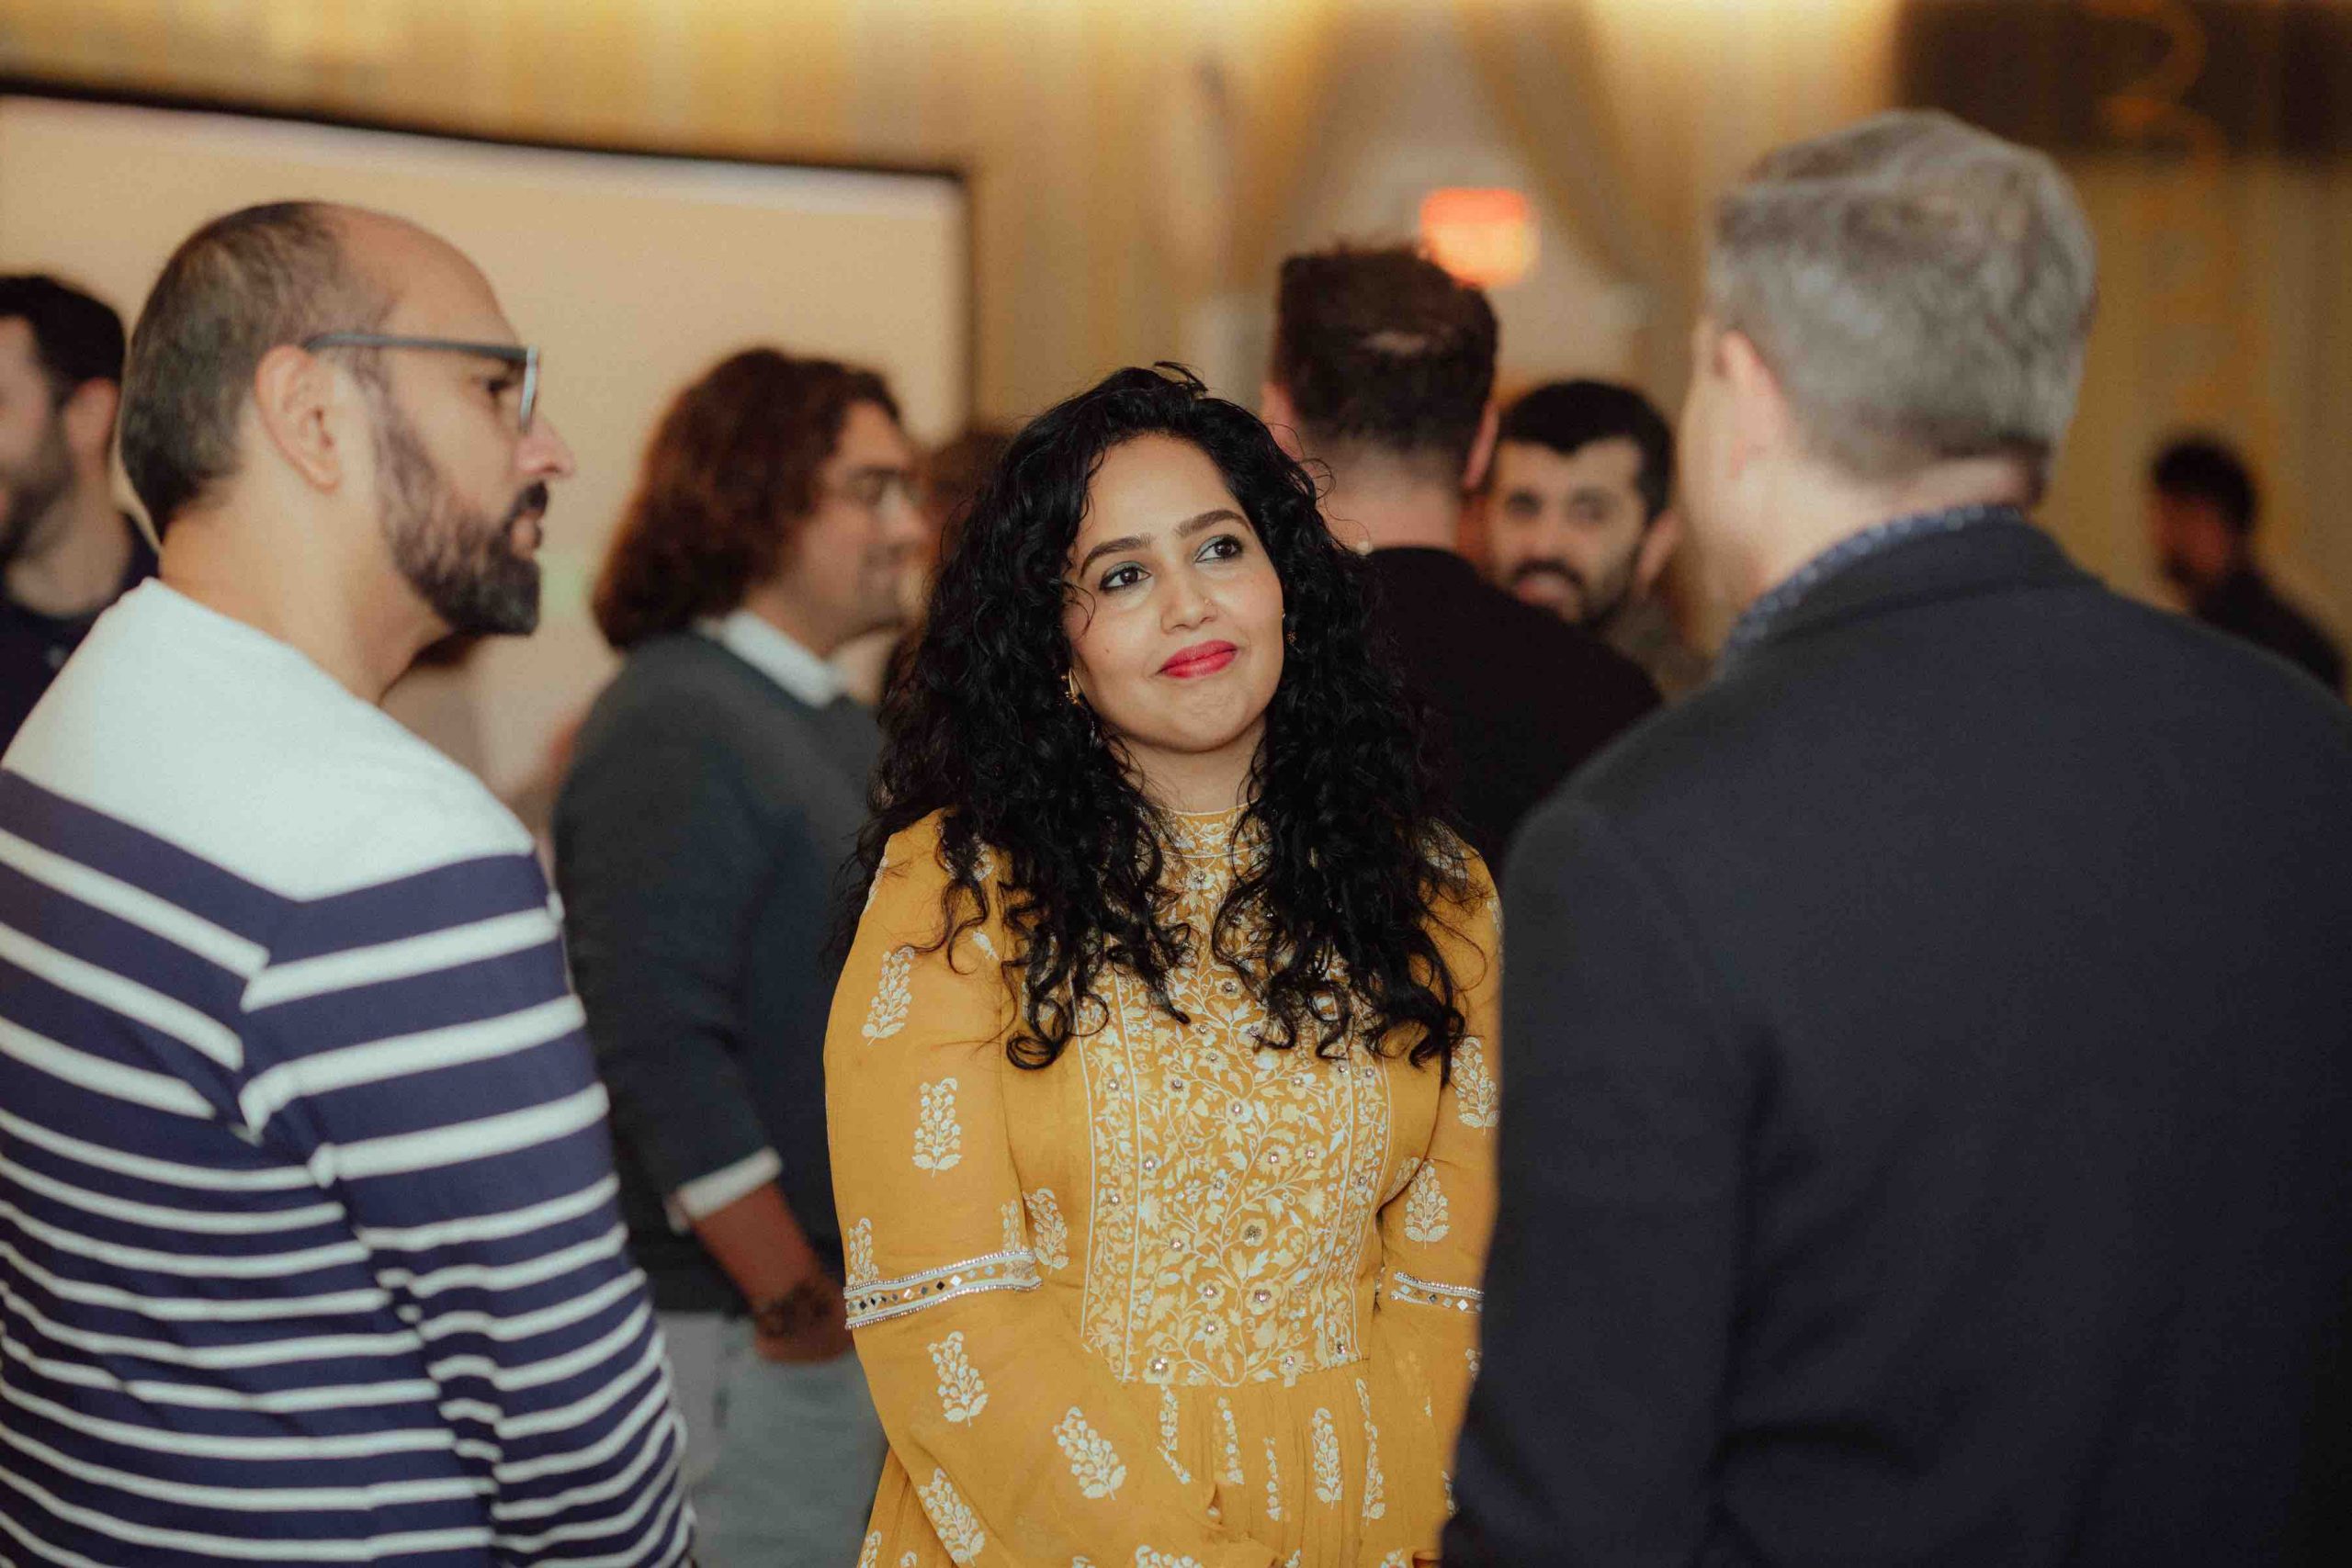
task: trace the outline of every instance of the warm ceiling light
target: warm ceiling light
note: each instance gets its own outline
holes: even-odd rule
[[[1430,191],[1421,202],[1419,217],[1420,236],[1431,257],[1453,275],[1467,283],[1487,288],[1506,287],[1523,279],[1533,267],[1537,254],[1537,234],[1532,206],[1524,194],[1510,188],[1445,187]]]

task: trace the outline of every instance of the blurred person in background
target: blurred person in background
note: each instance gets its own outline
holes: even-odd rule
[[[840,1565],[854,1560],[885,1441],[843,1324],[843,1256],[825,1146],[822,1032],[839,964],[826,956],[838,876],[854,849],[879,732],[826,660],[850,638],[898,622],[902,573],[928,533],[915,499],[915,457],[888,386],[871,372],[761,347],[732,355],[679,394],[657,427],[593,598],[599,626],[626,661],[582,725],[553,817],[557,867],[590,1034],[613,1100],[626,1220],[670,1339],[690,1442],[687,1470],[707,1565]]]
[[[922,509],[930,530],[923,547],[910,553],[899,582],[900,622],[848,641],[831,659],[852,695],[868,707],[877,706],[888,686],[904,668],[919,637],[933,565],[948,529],[959,519],[1010,441],[1009,434],[989,425],[973,425],[930,455],[922,467]]]
[[[17,737],[0,780],[0,1335],[7,1345],[4,1554],[54,1562],[379,1562],[678,1563],[692,1526],[676,1481],[682,1446],[658,1327],[620,1234],[605,1105],[566,974],[560,929],[527,834],[478,782],[374,705],[423,647],[453,633],[526,634],[538,620],[540,519],[572,456],[537,406],[537,367],[479,270],[444,242],[396,219],[304,202],[243,209],[200,228],[164,264],[130,344],[120,437],[125,468],[163,542],[160,574],[108,609]]]
[[[1508,883],[1504,1029],[1515,1048],[1480,1379],[1459,1456],[1447,1568],[1804,1568],[1829,1563],[2175,1568],[2342,1564],[2352,1495],[2352,715],[2296,671],[2107,591],[2028,519],[2072,415],[2096,294],[2092,232],[2073,189],[2051,160],[1933,113],[1891,113],[1770,154],[1718,203],[1679,454],[1692,542],[1739,615],[1714,679],[1584,772],[1525,827]]]
[[[951,541],[913,669],[884,707],[888,738],[862,858],[873,879],[832,1011],[827,1056],[836,1186],[848,1232],[852,1321],[892,1446],[863,1562],[928,1568],[977,1562],[1229,1567],[1396,1564],[1433,1545],[1446,1508],[1443,1471],[1468,1384],[1491,1191],[1498,1060],[1491,1010],[1499,975],[1488,879],[1433,810],[1433,779],[1396,671],[1368,637],[1363,563],[1327,529],[1311,479],[1254,416],[1181,373],[1126,368],[1041,415],[1022,433]]]
[[[1340,249],[1290,256],[1280,272],[1272,366],[1261,399],[1265,419],[1295,451],[1331,476],[1323,511],[1343,541],[1370,549],[1375,634],[1393,646],[1413,690],[1434,707],[1442,773],[1472,847],[1496,863],[1519,818],[1584,761],[1658,705],[1657,690],[1642,670],[1591,635],[1491,585],[1455,550],[1465,495],[1482,481],[1493,447],[1497,321],[1486,296],[1412,249]]]
[[[104,302],[42,275],[0,276],[0,750],[4,748],[104,609],[154,571],[155,558],[143,535],[115,502],[110,462],[125,353],[125,331],[119,315]]]
[[[1712,661],[1683,640],[1660,590],[1663,572],[1681,538],[1681,521],[1673,507],[1673,435],[1663,415],[1634,388],[1586,378],[1539,385],[1507,407],[1499,422],[1495,458],[1480,497],[1489,577],[1517,596],[1600,636],[1645,671],[1668,698],[1679,697],[1705,682]]]
[[[2307,671],[2332,692],[2344,693],[2346,661],[2339,647],[2324,631],[2277,592],[2256,561],[2253,543],[2261,503],[2257,485],[2241,456],[2227,444],[2209,436],[2188,436],[2171,441],[2153,459],[2148,473],[2147,514],[2161,571],[2184,596],[2188,613],[2200,623],[2258,645]]]

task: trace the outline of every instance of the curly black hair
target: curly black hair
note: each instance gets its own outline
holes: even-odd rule
[[[1446,1073],[1464,1028],[1456,987],[1430,931],[1472,896],[1466,852],[1441,819],[1420,715],[1369,628],[1363,563],[1328,533],[1313,480],[1250,411],[1209,394],[1188,370],[1125,368],[1039,416],[1017,435],[949,542],[911,668],[883,705],[885,744],[859,852],[869,882],[892,835],[939,812],[945,869],[938,943],[946,944],[980,920],[982,851],[996,851],[1004,917],[1020,950],[1000,960],[1023,1005],[1007,1052],[1015,1066],[1043,1068],[1108,1015],[1095,988],[1107,965],[1130,973],[1181,1022],[1165,984],[1193,942],[1162,883],[1169,827],[1098,733],[1091,713],[1067,701],[1066,570],[1094,475],[1109,451],[1147,434],[1175,436],[1208,455],[1249,517],[1282,582],[1291,649],[1272,700],[1239,830],[1264,844],[1223,902],[1209,935],[1213,954],[1240,972],[1270,1015],[1264,1044],[1340,1057],[1356,1037]]]

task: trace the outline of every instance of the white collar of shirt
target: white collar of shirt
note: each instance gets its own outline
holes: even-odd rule
[[[748,609],[740,608],[725,616],[701,619],[695,629],[748,662],[804,705],[820,709],[843,694],[846,688],[838,671],[794,638]]]

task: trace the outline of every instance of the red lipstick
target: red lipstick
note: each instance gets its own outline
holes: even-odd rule
[[[1180,680],[1197,678],[1216,673],[1228,666],[1238,653],[1236,646],[1227,641],[1212,640],[1191,646],[1180,650],[1162,665],[1159,673]]]

